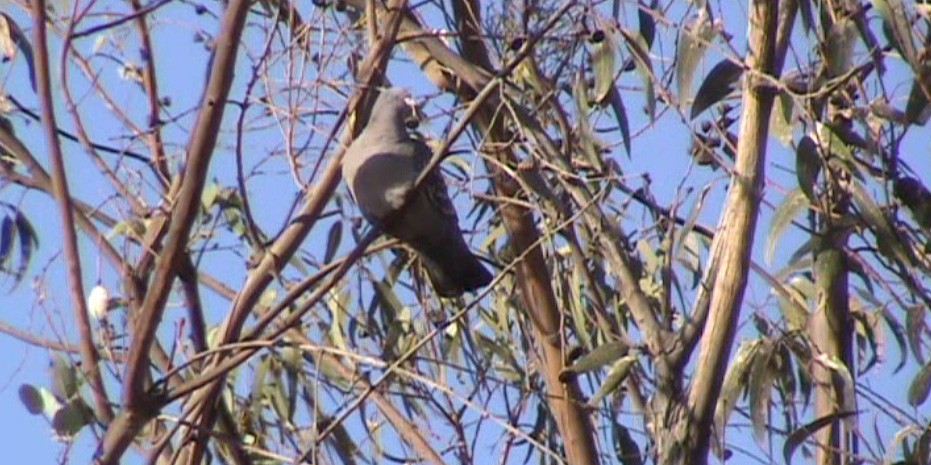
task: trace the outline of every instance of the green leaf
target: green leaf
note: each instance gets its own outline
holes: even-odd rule
[[[908,21],[907,12],[905,7],[901,0],[872,0],[872,4],[883,20],[883,30],[887,38],[893,46],[910,65],[914,66],[916,63],[916,52],[909,20]]]
[[[52,356],[50,368],[51,380],[51,391],[60,401],[68,401],[77,396],[78,392],[79,382],[75,366],[67,359],[58,353]]]
[[[760,339],[742,341],[733,360],[728,367],[716,406],[714,420],[719,432],[722,433],[742,391],[747,387],[747,375],[757,355],[764,344]]]
[[[778,93],[774,102],[774,106],[770,123],[770,133],[785,147],[790,147],[792,142],[794,129],[792,125],[793,111],[793,101],[791,97],[784,93]]]
[[[572,373],[577,374],[594,371],[599,369],[605,365],[616,361],[627,354],[629,348],[626,343],[619,341],[615,341],[602,344],[594,348],[593,350],[579,358],[570,366],[563,369],[563,373]]]
[[[593,408],[606,396],[614,392],[626,378],[630,371],[636,362],[636,356],[632,354],[623,357],[615,362],[599,388],[589,400],[587,405]]]
[[[680,105],[686,105],[691,96],[691,85],[694,73],[706,50],[713,36],[714,31],[711,20],[705,9],[701,9],[698,15],[691,19],[680,31],[676,55],[676,78]]]
[[[54,415],[51,421],[53,427],[57,435],[64,437],[72,437],[83,427],[93,422],[94,418],[93,412],[87,404],[80,398],[74,398],[57,411]]]
[[[601,171],[603,167],[600,151],[596,145],[594,136],[589,119],[591,111],[589,104],[588,95],[582,75],[577,75],[573,89],[573,96],[576,104],[577,114],[577,119],[579,127],[578,133],[579,143],[583,146],[583,151],[589,163],[599,171]]]
[[[617,53],[614,40],[604,31],[597,31],[601,32],[602,38],[598,42],[592,43],[590,51],[594,78],[593,100],[600,104],[607,98],[610,87],[613,87],[616,73],[616,57]]]
[[[796,189],[786,194],[773,215],[766,242],[765,257],[766,262],[771,264],[774,258],[776,246],[781,237],[794,218],[809,205],[809,201],[800,189]]]
[[[773,354],[773,343],[765,340],[760,349],[760,356],[754,358],[749,380],[750,411],[752,424],[755,438],[761,445],[765,444],[765,433],[768,423],[771,394],[773,381],[776,377],[775,369],[771,362]]]
[[[714,66],[702,83],[695,98],[691,108],[690,119],[693,119],[707,109],[716,104],[733,92],[737,90],[737,84],[744,71],[743,67],[736,63],[728,59],[724,59]]]
[[[252,384],[250,391],[250,400],[249,404],[253,418],[261,418],[263,407],[264,407],[262,394],[264,385],[270,369],[271,360],[271,356],[262,356],[254,370]]]
[[[916,408],[923,404],[926,401],[931,390],[931,362],[925,364],[912,381],[909,387],[907,397],[909,405]]]
[[[635,36],[621,28],[620,33],[624,39],[625,45],[634,58],[635,65],[643,83],[647,113],[651,122],[655,119],[655,110],[656,102],[654,84],[654,78],[652,66],[648,51],[649,47],[641,36]]]
[[[796,173],[799,185],[802,191],[811,202],[816,202],[814,187],[822,166],[817,144],[810,136],[806,135],[799,142],[796,152]]]
[[[908,344],[915,358],[921,363],[925,362],[922,346],[923,335],[928,329],[925,320],[926,307],[918,305],[906,309],[905,332],[907,336]]]
[[[217,182],[213,182],[204,187],[201,197],[201,201],[202,207],[206,210],[211,208],[217,201],[221,193],[221,187]]]
[[[826,40],[825,46],[826,50],[824,55],[827,72],[828,77],[832,78],[844,75],[850,69],[852,57],[853,47],[857,38],[857,31],[856,26],[853,20],[849,18],[842,18],[833,24]]]

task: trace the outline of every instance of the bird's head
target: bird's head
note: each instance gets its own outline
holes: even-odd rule
[[[423,115],[416,101],[407,89],[399,87],[391,87],[381,91],[372,108],[370,120],[385,118],[386,120],[403,122],[406,127],[410,129],[414,129],[418,126]]]

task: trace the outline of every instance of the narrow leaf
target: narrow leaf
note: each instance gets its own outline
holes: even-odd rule
[[[676,54],[676,78],[680,105],[685,105],[691,97],[691,85],[694,73],[713,35],[713,27],[710,18],[705,9],[701,9],[699,14],[685,25],[680,31]]]
[[[773,215],[767,237],[765,253],[765,259],[767,263],[772,263],[775,253],[776,245],[783,234],[794,218],[809,205],[809,201],[800,189],[796,189],[786,194]]]
[[[739,345],[736,356],[728,367],[722,386],[716,407],[714,420],[719,432],[722,432],[728,420],[736,405],[741,393],[747,386],[747,375],[758,352],[763,345],[763,341],[757,340],[744,341]]]
[[[761,357],[755,357],[749,380],[750,412],[755,439],[761,444],[765,444],[765,433],[768,422],[772,386],[775,375],[774,368],[770,362],[773,354],[771,341],[766,341],[760,351]]]
[[[853,194],[853,198],[867,224],[876,236],[877,246],[880,252],[905,264],[910,264],[910,258],[907,250],[898,236],[893,229],[884,213],[857,180],[851,180],[850,187]]]
[[[916,124],[923,127],[931,117],[931,106],[926,95],[922,88],[922,80],[924,80],[926,88],[931,89],[931,72],[925,72],[923,76],[916,77],[912,84],[905,110],[906,121],[910,124]]]
[[[638,4],[638,15],[639,33],[642,38],[647,50],[651,49],[655,36],[655,20],[653,16],[650,12],[655,12],[659,0],[651,0],[649,4],[645,4],[642,0]]]
[[[836,412],[815,420],[793,431],[786,439],[783,449],[783,456],[786,464],[792,464],[791,458],[796,449],[819,430],[837,421],[856,415],[858,412]]]
[[[893,46],[902,56],[906,61],[914,66],[916,63],[916,51],[906,9],[901,0],[872,0],[872,4],[883,20],[883,29],[886,36]]]
[[[0,226],[0,269],[3,269],[6,262],[9,258],[13,247],[13,243],[15,236],[14,221],[9,217],[4,217],[2,223]]]
[[[650,59],[648,51],[649,47],[641,36],[635,36],[621,28],[620,33],[624,39],[625,45],[631,53],[634,59],[638,73],[643,83],[647,113],[651,122],[655,119],[655,109],[656,103],[652,63]]]
[[[633,440],[629,430],[621,424],[614,422],[613,425],[615,449],[618,458],[623,465],[643,465],[643,459],[637,442]]]
[[[606,396],[614,392],[625,379],[636,362],[636,357],[633,355],[627,355],[616,361],[608,373],[600,387],[593,396],[589,399],[588,404],[591,408],[595,406]]]
[[[791,97],[784,93],[779,93],[775,100],[770,123],[770,133],[785,147],[790,147],[792,141],[794,129],[792,125],[793,107],[793,101]]]
[[[620,93],[613,85],[609,93],[609,103],[617,119],[623,142],[626,154],[630,157],[631,153],[631,140],[629,122],[626,114],[626,110]]]
[[[596,347],[591,351],[578,359],[570,366],[565,368],[562,372],[569,372],[578,374],[597,370],[604,366],[617,360],[627,354],[629,348],[626,344],[620,341],[615,341],[602,344]]]
[[[693,119],[704,111],[722,100],[737,89],[737,84],[744,71],[743,67],[728,59],[724,59],[713,67],[701,85],[695,97],[691,110],[690,119]]]
[[[600,104],[607,98],[610,87],[614,86],[614,82],[616,71],[616,52],[614,40],[603,31],[597,31],[593,35],[590,52],[591,56],[594,79],[593,100]],[[601,38],[595,41],[596,34]]]
[[[333,224],[329,230],[323,263],[330,263],[332,260],[341,242],[343,229],[341,220]]]
[[[821,163],[817,144],[810,136],[806,135],[800,140],[796,153],[796,171],[799,187],[808,199],[812,202],[816,201],[814,190],[814,186],[816,182],[822,166]]]
[[[926,401],[931,390],[931,362],[925,364],[912,381],[909,387],[907,399],[909,404],[913,407],[917,408]]]

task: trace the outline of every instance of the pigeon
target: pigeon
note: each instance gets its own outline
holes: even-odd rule
[[[457,297],[468,291],[474,291],[489,284],[493,277],[476,256],[471,253],[460,229],[456,212],[448,195],[446,183],[439,170],[435,170],[427,177],[404,210],[400,210],[409,191],[432,156],[432,151],[422,140],[412,137],[407,126],[418,117],[416,104],[406,88],[393,87],[381,91],[372,108],[370,118],[362,131],[346,150],[342,163],[342,173],[352,195],[366,220],[383,233],[398,239],[414,250],[420,259],[437,294],[445,298]]]

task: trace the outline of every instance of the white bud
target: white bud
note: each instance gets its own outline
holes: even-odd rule
[[[106,317],[108,310],[110,297],[108,291],[104,286],[97,284],[91,291],[87,300],[87,306],[89,314],[96,320],[100,320]]]

